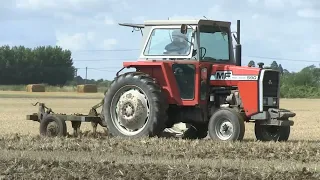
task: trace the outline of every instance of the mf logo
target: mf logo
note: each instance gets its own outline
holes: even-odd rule
[[[211,75],[210,80],[219,80],[238,81],[256,81],[258,80],[258,76],[256,75],[234,75],[232,71],[216,71],[215,73]]]
[[[217,71],[215,76],[217,76],[214,78],[219,79],[223,79],[230,78],[232,76],[232,72],[230,71]]]

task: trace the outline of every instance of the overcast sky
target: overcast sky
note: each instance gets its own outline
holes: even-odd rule
[[[190,19],[206,17],[212,19],[230,21],[234,23],[231,30],[236,30],[236,20],[240,18],[243,50],[243,64],[247,64],[250,60],[263,61],[268,64],[274,60],[257,57],[282,58],[277,62],[290,71],[297,71],[306,66],[313,64],[320,66],[320,36],[318,32],[320,28],[320,0],[202,0],[197,2],[193,0],[164,0],[160,1],[140,0],[21,0],[0,0],[0,45],[23,45],[29,47],[33,47],[41,45],[58,45],[73,51],[74,67],[81,68],[78,73],[82,76],[86,75],[84,67],[88,67],[88,79],[96,78],[112,79],[124,60],[134,61],[138,57],[139,51],[135,50],[129,51],[91,51],[95,50],[103,50],[136,49],[140,48],[140,40],[141,34],[137,32],[132,33],[132,28],[120,26],[116,23],[123,22],[143,23],[144,20],[155,19]]]

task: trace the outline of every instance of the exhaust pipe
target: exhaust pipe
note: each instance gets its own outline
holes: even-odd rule
[[[237,44],[240,44],[240,20],[237,20]]]
[[[241,64],[241,54],[242,48],[241,50],[240,35],[240,20],[237,20],[237,44],[235,45],[236,47],[235,46],[236,50],[236,64],[237,66],[241,66],[242,62]]]

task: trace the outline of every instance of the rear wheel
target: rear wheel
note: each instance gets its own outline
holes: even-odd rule
[[[208,126],[209,135],[212,139],[216,140],[229,141],[242,140],[244,136],[245,131],[245,127],[243,118],[234,110],[229,108],[224,108],[217,110],[211,117]]]
[[[272,126],[262,125],[258,122],[256,122],[255,125],[255,135],[257,139],[257,140],[264,141],[287,141],[289,137],[290,133],[290,126]]]
[[[154,136],[158,136],[164,131],[167,117],[166,112],[168,106],[165,103],[160,86],[149,76],[147,74],[136,72],[130,72],[132,73],[127,73],[120,76],[113,82],[105,96],[104,105],[104,116],[108,129],[108,133],[113,136],[131,137]]]

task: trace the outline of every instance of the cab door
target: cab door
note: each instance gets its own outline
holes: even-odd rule
[[[194,101],[196,96],[196,91],[195,93],[196,87],[196,82],[197,78],[196,77],[196,73],[197,69],[195,64],[191,63],[173,63],[172,66],[172,68],[177,85],[180,93],[180,97],[182,101]]]

